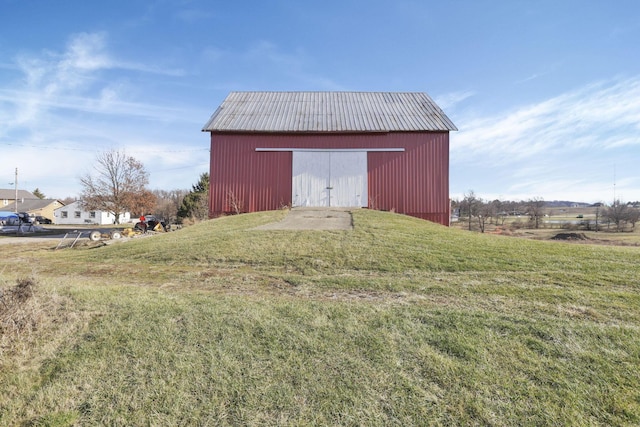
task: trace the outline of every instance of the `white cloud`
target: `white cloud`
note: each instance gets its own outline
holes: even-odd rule
[[[473,91],[468,90],[466,91],[459,91],[448,93],[443,95],[437,96],[434,100],[439,107],[446,112],[450,109],[453,109],[456,105],[469,98],[474,96],[476,93]]]
[[[64,55],[63,59],[58,65],[62,75],[75,70],[80,70],[95,71],[95,70],[112,68],[115,64],[106,51],[106,34],[102,32],[100,33],[82,33],[72,36],[67,46],[67,50]]]
[[[500,164],[541,154],[565,153],[578,149],[607,149],[622,145],[640,145],[640,120],[640,77],[627,79],[599,82],[536,104],[526,106],[495,116],[470,119],[456,118],[460,131],[452,135],[452,150],[456,158],[468,160],[475,159],[478,154],[491,152],[491,157],[486,161]]]
[[[631,200],[640,199],[640,176],[637,172],[640,146],[640,76],[629,78],[618,78],[597,82],[537,103],[523,106],[491,116],[470,118],[456,117],[455,121],[461,131],[451,133],[452,193],[460,193],[471,186],[481,197],[483,193],[500,194],[504,197],[514,199],[540,196],[548,200],[559,199],[590,201],[612,200],[613,171],[617,164],[619,180],[617,186],[619,193]]]
[[[136,87],[134,79],[145,73],[179,75],[179,72],[120,60],[109,51],[107,33],[84,33],[71,36],[63,52],[44,51],[37,55],[24,53],[15,58],[15,67],[5,67],[18,77],[13,81],[0,84],[0,146],[2,150],[0,173],[19,167],[22,186],[27,189],[38,187],[49,196],[64,197],[78,192],[78,176],[91,167],[96,151],[113,148],[124,149],[135,153],[148,169],[157,171],[154,181],[160,186],[169,188],[189,186],[177,182],[175,175],[161,172],[169,168],[201,165],[208,144],[205,136],[200,134],[199,129],[211,112],[197,110],[179,105],[153,102],[140,98],[145,92]],[[184,176],[194,172],[192,168],[185,168]]]
[[[184,109],[153,104],[146,104],[127,99],[134,88],[117,80],[111,80],[107,83],[101,80],[100,71],[112,69],[134,71],[146,73],[159,73],[178,76],[181,72],[177,70],[164,70],[151,66],[144,66],[114,59],[107,49],[105,33],[83,33],[72,36],[65,51],[60,54],[46,52],[38,57],[22,55],[16,60],[18,70],[22,72],[23,78],[16,84],[0,89],[0,102],[4,103],[5,129],[18,127],[31,128],[43,125],[44,117],[48,114],[54,114],[60,109],[89,113],[135,116],[164,121],[173,118],[180,112],[184,113]]]

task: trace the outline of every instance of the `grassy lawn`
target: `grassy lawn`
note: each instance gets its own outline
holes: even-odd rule
[[[357,210],[352,231],[257,231],[253,227],[279,220],[286,212],[257,213],[217,219],[167,234],[104,246],[86,246],[53,252],[54,244],[11,246],[12,255],[0,259],[0,333],[0,425],[638,425],[640,417],[640,247],[606,246],[532,240],[465,232],[396,214]],[[17,290],[28,280],[32,294]]]

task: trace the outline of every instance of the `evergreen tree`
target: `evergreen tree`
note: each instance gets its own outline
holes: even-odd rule
[[[40,188],[37,188],[31,193],[35,196],[40,199],[45,199],[46,196],[38,189]]]
[[[198,182],[192,186],[192,190],[184,197],[177,213],[179,220],[183,220],[189,218],[196,220],[203,220],[208,218],[208,210],[209,182],[210,182],[208,173],[202,173]]]

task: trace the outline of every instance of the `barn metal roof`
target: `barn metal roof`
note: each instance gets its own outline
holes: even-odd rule
[[[450,131],[457,130],[455,125],[426,93],[411,92],[231,92],[201,130],[215,132],[335,132]]]

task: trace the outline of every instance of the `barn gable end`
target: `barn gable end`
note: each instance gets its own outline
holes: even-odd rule
[[[449,225],[449,132],[458,129],[425,93],[315,92],[232,92],[214,113],[202,131],[211,132],[210,195],[209,214],[213,217],[236,211],[248,212],[277,209],[286,206],[356,206],[382,210],[390,210]]]

